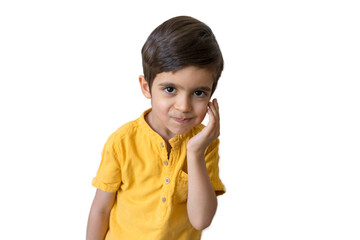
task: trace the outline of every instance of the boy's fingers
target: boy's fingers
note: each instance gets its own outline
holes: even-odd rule
[[[212,103],[208,104],[210,105],[210,109],[211,109],[214,115],[214,116],[218,122],[220,120],[219,113],[219,107],[217,99],[214,99]]]
[[[216,115],[219,119],[219,109],[218,100],[216,99],[214,99],[214,104]]]
[[[217,103],[211,102],[209,102],[209,110],[208,108],[209,120],[208,127],[213,130],[215,128],[219,125],[219,115],[215,105]]]
[[[215,134],[218,136],[220,135],[220,122],[219,105],[217,99],[214,99],[213,102],[213,111],[215,119],[213,120],[215,120],[214,127]]]
[[[212,109],[212,103],[209,103],[208,113],[209,115],[209,124],[208,125],[212,123],[213,121],[214,123],[214,117],[215,119],[214,112]]]

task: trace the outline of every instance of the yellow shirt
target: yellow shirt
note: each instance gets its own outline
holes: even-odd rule
[[[105,144],[99,169],[92,183],[97,188],[109,192],[117,192],[116,199],[110,215],[109,229],[105,239],[110,240],[120,239],[133,240],[140,239],[159,240],[163,239],[170,240],[174,239],[179,240],[186,239],[193,240],[200,239],[202,233],[191,226],[187,213],[187,206],[188,181],[186,159],[186,145],[188,140],[202,130],[204,126],[200,125],[183,135],[178,135],[169,140],[172,147],[169,158],[165,142],[147,123],[144,117],[151,109],[142,114],[140,118],[124,125],[112,134]],[[205,155],[206,164],[212,185],[217,195],[225,194],[225,189],[219,177],[218,163],[219,159],[218,150],[219,141],[217,138],[207,149]]]

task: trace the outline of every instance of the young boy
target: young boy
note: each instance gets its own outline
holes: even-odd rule
[[[190,17],[181,16],[170,19],[159,26],[149,36],[142,49],[144,76],[139,77],[142,92],[146,98],[151,99],[152,108],[144,112],[139,119],[125,124],[111,135],[104,146],[101,163],[93,184],[97,189],[88,220],[87,239],[125,239],[129,240],[140,239],[159,240],[200,239],[202,230],[210,225],[217,208],[217,196],[225,193],[225,189],[219,177],[218,152],[220,128],[219,117],[219,108],[217,100],[210,101],[223,69],[223,58],[216,40],[210,28],[202,22]],[[210,121],[205,128],[201,123],[207,113]]]

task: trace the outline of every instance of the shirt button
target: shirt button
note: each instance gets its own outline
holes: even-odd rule
[[[165,181],[166,183],[170,183],[170,179],[168,178],[166,178]]]
[[[164,197],[162,197],[161,201],[164,202],[166,201],[166,198]]]
[[[164,146],[164,143],[162,142],[161,141],[160,145],[163,149]]]
[[[168,161],[163,161],[163,163],[166,167],[168,165]]]

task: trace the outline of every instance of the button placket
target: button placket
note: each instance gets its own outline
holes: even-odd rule
[[[171,191],[171,187],[170,183],[171,181],[170,177],[172,173],[172,167],[170,163],[171,161],[171,153],[169,157],[167,153],[166,159],[163,159],[162,163],[163,165],[163,174],[164,180],[161,199],[161,202],[164,203],[163,207],[166,208],[167,208],[167,206],[166,202],[168,202],[168,195]],[[166,150],[166,146],[164,142],[160,142],[160,147],[163,149],[161,150]]]

